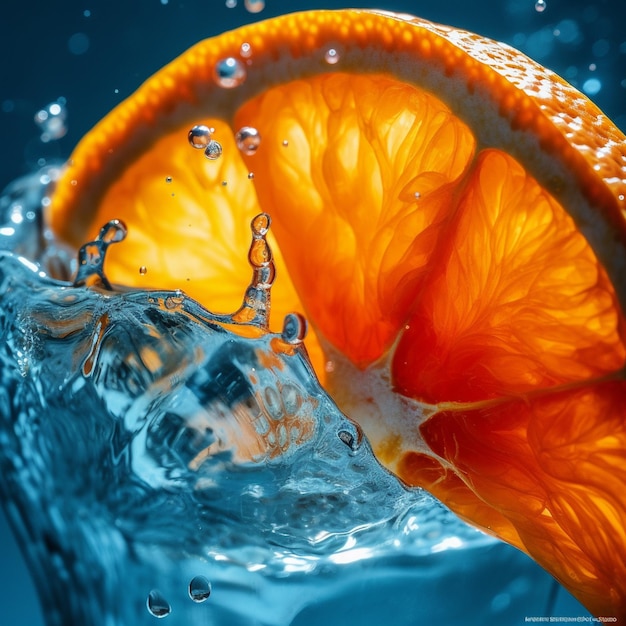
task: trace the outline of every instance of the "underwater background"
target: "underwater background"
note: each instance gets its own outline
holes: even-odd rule
[[[0,19],[0,190],[17,177],[56,159],[65,159],[79,139],[106,113],[135,90],[149,76],[199,40],[238,26],[290,11],[325,8],[370,7],[411,13],[435,21],[470,30],[511,44],[553,70],[590,96],[622,129],[626,131],[626,33],[623,28],[626,16],[626,0],[514,0],[480,0],[472,4],[466,0],[390,0],[346,2],[266,0],[264,9],[258,13],[247,12],[243,0],[65,0],[61,2],[13,1],[3,3]],[[39,626],[44,622],[36,593],[10,529],[0,507],[0,626]],[[59,138],[42,142],[42,129],[34,122],[37,111],[60,98],[64,98],[67,116]],[[562,590],[558,593],[553,615],[582,616],[589,614]]]

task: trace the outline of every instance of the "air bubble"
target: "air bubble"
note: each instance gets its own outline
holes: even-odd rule
[[[188,133],[188,140],[191,146],[196,149],[206,149],[211,141],[211,133],[209,128],[204,125],[195,125]]]
[[[302,315],[295,313],[290,313],[285,316],[283,324],[283,328],[281,334],[281,338],[287,343],[295,345],[302,343],[306,335],[307,329],[307,324],[306,320]]]
[[[261,136],[256,128],[245,126],[240,129],[235,135],[236,145],[241,152],[246,155],[251,155],[255,154],[261,142]]]
[[[252,49],[250,44],[246,42],[244,42],[243,44],[242,42],[240,49],[240,56],[247,59],[251,57],[252,53]]]
[[[244,0],[244,5],[247,11],[251,13],[258,13],[262,11],[265,7],[265,0]]]
[[[171,607],[167,601],[158,590],[152,590],[149,594],[147,600],[147,609],[152,615],[158,618],[163,618],[167,616],[171,613]]]
[[[226,8],[235,8],[237,5],[237,0],[226,0],[225,4]]]
[[[140,266],[139,269],[139,274],[142,275],[146,275],[148,270],[146,266]]]
[[[45,143],[62,138],[67,132],[66,119],[67,121],[67,111],[65,98],[60,98],[38,111],[34,117],[34,120],[41,132],[40,140]]]
[[[194,577],[189,584],[188,590],[189,596],[194,602],[199,603],[206,601],[210,597],[211,591],[211,586],[209,581],[203,576],[199,575]]]
[[[332,65],[336,64],[339,60],[340,56],[338,52],[335,48],[331,48],[326,51],[325,56],[325,60],[328,64]]]
[[[538,12],[544,12],[547,7],[546,1],[544,0],[536,0],[535,5],[535,10]]]
[[[165,181],[165,182],[169,184],[170,183],[172,183],[172,179],[173,180],[171,176],[166,176]]]
[[[254,178],[254,172],[249,172],[247,176],[249,180],[255,179]]]
[[[237,59],[233,57],[227,57],[216,64],[214,72],[214,77],[216,82],[220,87],[227,88],[233,88],[242,84],[246,78],[246,70],[243,64]]]
[[[215,160],[219,158],[222,154],[223,149],[220,143],[212,139],[207,146],[204,153],[207,159],[211,160]]]
[[[289,143],[290,142],[286,139],[285,138],[282,142],[282,146],[284,147],[288,147]]]

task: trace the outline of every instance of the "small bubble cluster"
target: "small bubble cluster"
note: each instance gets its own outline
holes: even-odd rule
[[[37,112],[34,117],[34,121],[41,131],[40,140],[45,143],[62,138],[67,132],[67,115],[66,102],[65,98],[60,98],[49,104]]]
[[[195,125],[188,133],[188,140],[191,146],[196,149],[203,149],[207,159],[212,160],[218,159],[222,153],[222,148],[221,144],[212,138],[212,133],[210,128],[204,125]],[[166,181],[171,183],[171,177],[167,177],[170,179]]]

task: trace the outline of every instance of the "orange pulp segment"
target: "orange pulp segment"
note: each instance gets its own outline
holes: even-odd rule
[[[214,310],[235,310],[249,271],[245,262],[249,219],[261,209],[272,215],[278,276],[273,307],[279,323],[288,310],[304,309],[317,335],[307,342],[320,378],[346,412],[362,424],[380,459],[407,482],[426,487],[462,516],[528,552],[598,615],[626,616],[626,504],[623,499],[626,440],[625,324],[626,286],[626,140],[590,101],[557,77],[510,48],[473,35],[415,19],[368,11],[300,13],[249,26],[199,44],[160,72],[106,118],[79,145],[52,199],[51,225],[60,235],[79,245],[109,219],[120,216],[131,227],[127,241],[112,250],[106,272],[113,282],[183,289]],[[199,122],[212,126],[225,151],[218,162],[207,162],[185,142],[188,129]],[[237,59],[247,71],[245,81],[230,90],[215,84],[213,67],[227,56]],[[231,137],[242,125],[258,128],[263,141],[254,156],[240,154]]]

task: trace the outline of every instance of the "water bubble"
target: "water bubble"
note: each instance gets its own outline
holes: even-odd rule
[[[41,134],[40,138],[42,142],[47,142],[59,139],[67,134],[67,125],[66,127],[67,113],[65,98],[60,98],[55,101],[47,105],[35,114],[34,121],[41,130]]]
[[[204,125],[195,125],[188,131],[188,140],[191,146],[197,149],[206,149],[211,141],[211,133],[209,128]]]
[[[284,147],[288,147],[289,143],[290,142],[286,139],[285,138],[282,142],[282,146]]]
[[[147,271],[147,267],[142,265],[142,266],[139,267],[139,274],[142,275],[146,275],[148,270]]]
[[[249,180],[250,180],[254,179],[254,172],[249,172],[247,176]]]
[[[535,10],[538,12],[544,12],[547,7],[546,1],[544,0],[536,0],[535,5]]]
[[[246,42],[245,42],[241,44],[240,51],[240,55],[244,58],[250,58],[252,54],[252,49],[250,44]]]
[[[241,152],[247,155],[255,154],[261,142],[261,137],[258,130],[255,128],[246,126],[241,128],[235,135],[236,145]]]
[[[166,176],[165,181],[165,182],[169,184],[170,183],[172,183],[173,178],[170,176]]]
[[[190,581],[188,589],[189,596],[193,601],[198,603],[206,601],[210,597],[211,591],[211,583],[203,576],[199,575],[196,576]]]
[[[204,153],[207,159],[211,160],[215,160],[219,158],[222,154],[223,149],[220,143],[212,139],[208,144],[206,148]]]
[[[324,56],[325,60],[328,64],[332,65],[336,64],[339,60],[340,56],[338,52],[335,48],[331,48],[326,51]]]
[[[147,608],[150,613],[157,618],[161,618],[165,617],[171,613],[171,607],[167,601],[158,590],[151,590],[147,599]]]
[[[237,0],[226,0],[225,4],[226,8],[235,8],[237,5]]]
[[[301,343],[305,338],[307,330],[307,324],[306,320],[302,315],[295,313],[290,313],[285,316],[283,324],[283,328],[281,333],[281,337],[285,342],[296,345]]]
[[[583,83],[582,88],[583,92],[588,95],[591,96],[598,94],[602,87],[602,84],[600,80],[596,78],[589,78]]]
[[[262,11],[265,7],[265,0],[244,0],[244,5],[247,11],[251,13],[258,13]]]
[[[243,64],[237,59],[233,57],[227,57],[216,64],[214,71],[214,77],[217,84],[224,88],[233,88],[242,84],[246,78],[246,70]]]
[[[69,39],[67,44],[70,52],[75,55],[81,55],[85,53],[89,49],[90,43],[89,37],[85,33],[79,32],[72,35]]]

